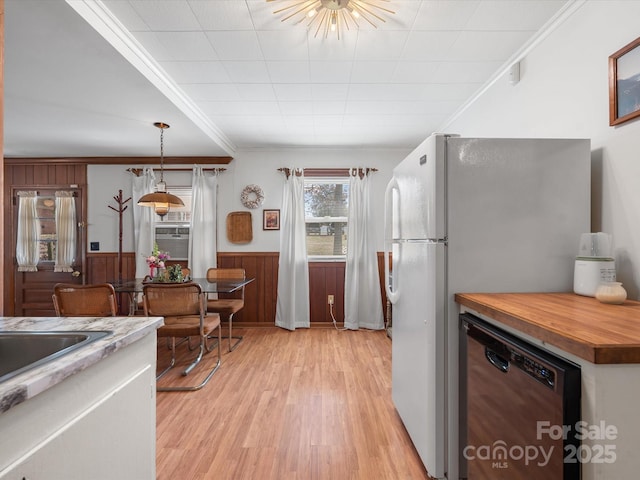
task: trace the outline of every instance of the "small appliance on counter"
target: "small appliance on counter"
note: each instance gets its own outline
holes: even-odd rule
[[[585,233],[581,234],[578,256],[576,257],[574,271],[574,293],[581,295],[594,297],[599,285],[604,282],[616,282],[616,276],[615,261],[611,254],[612,248],[612,235],[601,232],[596,233]]]

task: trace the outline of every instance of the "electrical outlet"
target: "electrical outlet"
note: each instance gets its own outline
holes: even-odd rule
[[[328,295],[328,303],[329,305],[333,305],[334,303],[334,295]]]

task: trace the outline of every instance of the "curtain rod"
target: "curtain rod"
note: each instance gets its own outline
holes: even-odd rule
[[[189,168],[164,168],[163,171],[182,172],[192,172],[193,169]],[[130,172],[139,177],[143,171],[143,168],[129,168],[125,170]],[[207,168],[202,170],[205,172],[210,171],[217,172],[217,173],[226,171],[226,168],[219,167],[221,168]],[[152,171],[160,171],[160,168],[153,168]]]
[[[360,167],[356,168],[306,168],[302,169],[305,176],[316,177],[348,177],[351,170],[357,170],[359,175],[362,176],[366,173],[373,172],[378,172],[377,168]],[[285,173],[287,177],[291,174],[291,169],[283,167],[277,170]]]

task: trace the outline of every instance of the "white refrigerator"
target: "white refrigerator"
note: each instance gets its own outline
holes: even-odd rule
[[[395,168],[386,192],[385,207],[385,257],[387,294],[393,306],[392,369],[392,395],[395,406],[430,476],[458,480],[460,455],[458,397],[458,348],[459,320],[454,295],[459,292],[544,292],[572,290],[574,261],[581,233],[590,232],[590,141],[561,139],[502,139],[464,138],[454,135],[433,134]],[[392,267],[389,273],[389,252],[392,256]]]

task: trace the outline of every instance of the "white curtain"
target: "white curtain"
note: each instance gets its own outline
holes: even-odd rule
[[[19,272],[33,272],[37,271],[37,265],[39,258],[39,238],[40,224],[38,219],[36,207],[37,201],[37,191],[17,191],[18,201],[18,225],[17,234],[16,257]]]
[[[201,166],[193,166],[192,191],[191,220],[188,260],[192,278],[201,278],[206,277],[207,268],[217,267],[217,198],[218,174],[206,175]]]
[[[154,212],[153,208],[140,206],[137,204],[140,198],[145,194],[154,192],[155,182],[155,176],[152,168],[145,168],[141,176],[132,176],[132,190],[135,254],[136,270],[135,274],[136,278],[142,278],[149,273],[149,267],[146,262],[146,257],[150,255],[152,251],[154,243],[153,227],[154,225]]]
[[[349,186],[349,199],[347,237],[347,251],[345,277],[345,296],[344,300],[345,318],[344,326],[348,329],[366,328],[371,329],[382,329],[384,325],[374,230],[374,222],[371,211],[370,202],[370,186],[369,170],[363,170],[363,175],[359,176],[359,168],[351,171]]]
[[[280,245],[278,277],[276,314],[276,326],[290,330],[310,327],[309,278],[306,248],[306,236],[304,206],[304,178],[302,170],[289,169],[285,174],[281,215]]]
[[[75,200],[71,191],[55,191],[55,220],[57,236],[57,243],[54,268],[54,272],[74,272],[73,266],[76,259],[77,223]]]

